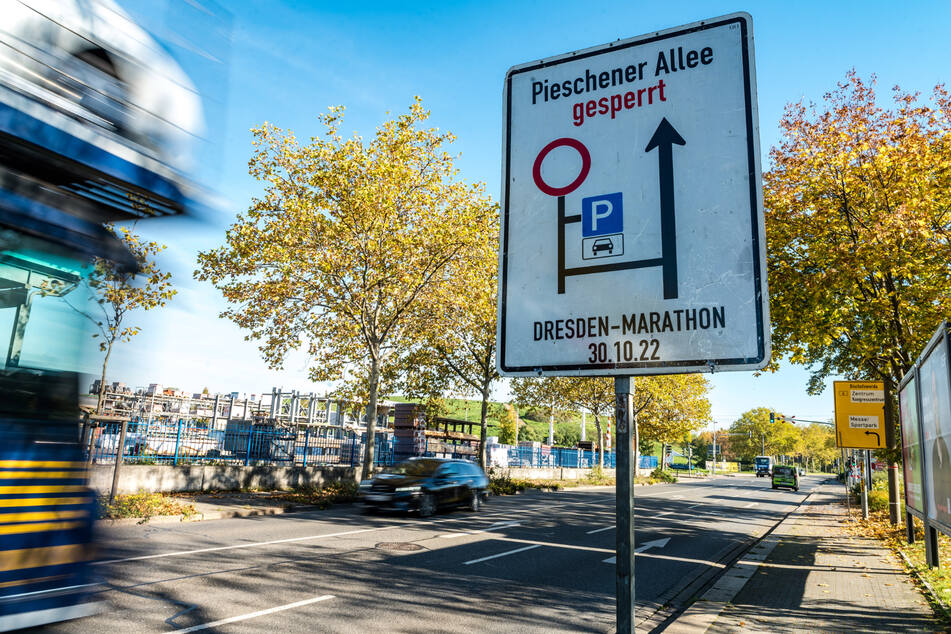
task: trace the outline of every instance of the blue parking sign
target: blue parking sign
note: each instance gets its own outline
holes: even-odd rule
[[[623,220],[622,197],[621,192],[582,198],[582,236],[585,237],[619,233],[623,232]]]

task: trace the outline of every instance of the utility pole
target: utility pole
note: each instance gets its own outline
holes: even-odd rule
[[[766,456],[765,443],[765,434],[763,434],[762,437],[762,454],[760,454]]]
[[[716,426],[714,421],[713,428],[713,452],[712,475],[716,476],[716,461],[717,457]]]

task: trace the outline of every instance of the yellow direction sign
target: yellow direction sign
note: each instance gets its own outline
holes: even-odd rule
[[[834,381],[835,421],[837,448],[878,449],[885,447],[884,409],[884,383],[871,381]]]

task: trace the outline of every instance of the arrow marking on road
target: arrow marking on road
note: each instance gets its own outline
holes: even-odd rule
[[[670,540],[670,538],[662,538],[664,539],[655,540],[647,542],[633,551],[635,554],[639,554],[651,548],[662,548],[666,546]],[[605,563],[616,564],[616,555],[602,561]]]

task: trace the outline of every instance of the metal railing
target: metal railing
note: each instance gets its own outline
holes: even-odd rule
[[[555,467],[578,468],[592,468],[598,464],[598,453],[594,451],[589,451],[573,448],[523,447],[510,447],[507,451],[507,464],[499,466],[518,467]],[[616,458],[615,453],[606,451],[604,455],[604,468],[616,468]]]
[[[343,437],[327,437],[328,428],[279,427],[249,422],[229,422],[225,428],[213,428],[206,420],[172,419],[143,420],[137,418],[128,422],[122,455],[123,464],[189,465],[194,464],[219,465],[244,465],[303,466],[336,465],[354,467],[362,464],[365,451],[365,434],[330,428],[330,432]],[[598,464],[597,452],[571,448],[527,447],[509,447],[507,454],[507,467],[544,467],[591,468]],[[122,427],[122,422],[109,422],[93,429],[89,445],[90,461],[95,464],[115,464]],[[465,445],[454,446],[431,438],[415,455],[420,456],[477,460],[476,449]],[[376,466],[391,466],[412,456],[396,452],[394,438],[381,430],[376,437],[374,460]],[[616,457],[614,452],[604,452],[604,468],[616,468]],[[642,468],[655,465],[646,464],[652,457],[642,456]]]
[[[361,439],[352,433],[345,433],[341,439],[323,436],[313,429],[282,428],[245,422],[228,424],[225,429],[214,429],[202,420],[146,420],[134,419],[128,423],[121,460],[127,464],[159,464],[176,465],[199,464],[243,465],[308,466],[320,464],[354,466],[360,463],[363,450]],[[94,428],[90,444],[91,462],[115,464],[122,424],[113,422]],[[378,453],[385,458],[386,439],[380,438],[377,443]]]

